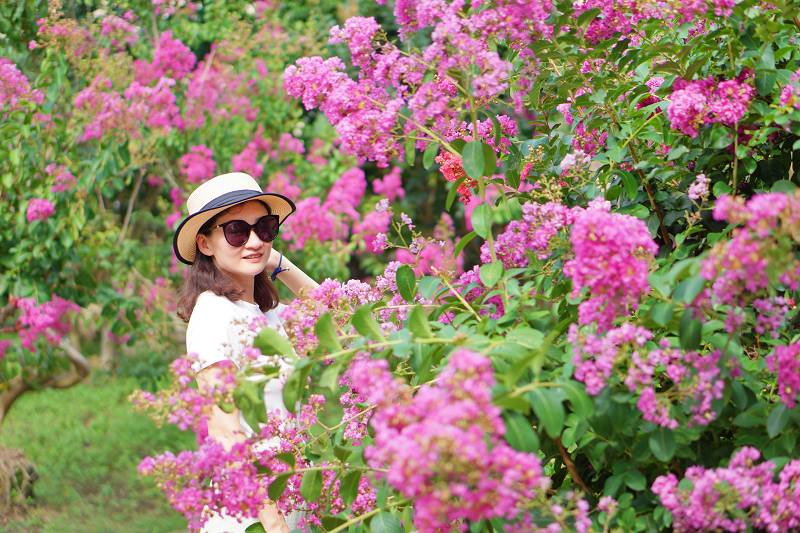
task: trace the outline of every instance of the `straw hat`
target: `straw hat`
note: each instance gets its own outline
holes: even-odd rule
[[[291,200],[280,194],[263,192],[254,178],[244,172],[235,172],[217,176],[203,183],[192,192],[187,201],[189,214],[176,229],[173,241],[173,247],[176,257],[185,264],[193,264],[196,252],[196,236],[202,226],[214,216],[228,208],[252,200],[258,200],[268,205],[272,213],[278,215],[280,223],[297,209]]]

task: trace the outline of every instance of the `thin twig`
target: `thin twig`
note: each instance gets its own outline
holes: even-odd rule
[[[144,170],[142,169],[137,176],[131,196],[129,200],[125,216],[118,240],[118,244],[121,244],[124,240],[129,227],[135,202],[139,192],[144,176]]]
[[[553,439],[559,450],[562,460],[566,466],[574,482],[577,483],[586,494],[591,494],[591,492],[577,471],[575,465],[566,449],[564,447],[561,441],[561,437],[560,436]]]

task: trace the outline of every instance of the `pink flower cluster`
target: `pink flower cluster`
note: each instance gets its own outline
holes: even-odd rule
[[[703,174],[698,174],[693,182],[689,187],[687,195],[690,199],[701,202],[708,199],[709,191],[708,187],[710,182],[709,178]]]
[[[383,176],[382,178],[373,180],[372,184],[375,194],[385,196],[390,202],[394,202],[397,199],[401,199],[405,197],[405,190],[403,189],[401,175],[402,169],[399,167],[393,167],[390,172]]]
[[[4,114],[13,111],[23,108],[26,103],[41,104],[44,100],[44,95],[41,91],[32,89],[28,80],[12,61],[4,57],[0,57],[0,113]]]
[[[756,194],[746,202],[739,198],[727,196],[720,197],[715,204],[714,215],[715,220],[724,220],[741,226],[734,230],[730,239],[716,244],[702,264],[700,273],[706,279],[712,282],[711,295],[717,303],[744,308],[755,300],[768,296],[767,289],[773,284],[779,283],[795,290],[800,282],[800,263],[790,254],[785,253],[785,249],[792,246],[800,223],[800,196],[781,193]],[[761,317],[759,323],[766,333],[769,327],[774,335],[775,326],[780,325],[784,313],[780,312],[780,305],[775,309],[775,302],[762,301],[756,310]]]
[[[755,89],[747,83],[747,71],[740,78],[717,82],[711,77],[701,80],[689,82],[679,79],[675,81],[667,113],[672,128],[692,137],[696,137],[699,133],[698,129],[703,125],[719,123],[732,127],[739,122],[747,112],[749,104],[755,95]]]
[[[480,279],[480,267],[477,265],[471,269],[464,272],[457,278],[453,284],[454,288],[460,292],[468,303],[477,302],[482,303],[479,313],[483,315],[487,315],[494,319],[498,319],[505,314],[505,309],[501,295],[495,294],[484,301],[484,296],[488,292],[488,288],[484,286]]]
[[[459,113],[466,90],[481,101],[495,97],[505,91],[514,83],[518,89],[515,100],[520,102],[532,87],[524,75],[512,76],[512,64],[501,57],[491,43],[498,38],[532,64],[524,73],[534,74],[536,62],[527,46],[535,38],[552,35],[552,27],[545,22],[554,8],[550,0],[502,0],[489,5],[473,5],[465,9],[462,2],[429,2],[422,4],[406,1],[399,2],[394,6],[402,40],[416,32],[432,26],[429,45],[410,56],[391,42],[387,42],[385,33],[373,18],[355,17],[331,29],[331,41],[348,46],[353,65],[358,68],[357,79],[350,79],[340,58],[304,57],[284,71],[284,83],[287,94],[302,101],[306,109],[319,108],[334,126],[342,141],[342,149],[362,160],[372,160],[382,167],[404,152],[395,132],[420,136],[420,130],[429,129],[447,138],[459,121]],[[451,75],[452,71],[469,71],[471,86],[459,88]],[[410,120],[398,113],[403,108],[410,110]],[[415,148],[422,149],[427,143],[426,139],[419,139]]]
[[[794,343],[784,346],[776,346],[774,352],[766,357],[767,368],[771,371],[777,374],[778,391],[783,402],[790,408],[794,408],[797,404],[796,400],[797,396],[800,391],[800,343]]]
[[[326,279],[316,288],[304,297],[296,299],[281,312],[281,317],[284,321],[284,326],[296,352],[301,355],[308,355],[317,347],[318,341],[314,332],[314,326],[318,318],[325,312],[331,312],[336,322],[340,327],[344,327],[354,311],[362,305],[378,301],[382,296],[381,291],[361,281],[351,280],[343,283],[330,279]]]
[[[360,224],[360,215],[357,210],[366,191],[367,185],[364,172],[359,168],[351,168],[343,173],[330,189],[324,202],[318,197],[314,196],[306,198],[297,203],[297,213],[283,226],[286,239],[292,241],[288,248],[292,250],[301,249],[309,240],[321,243],[342,240],[348,236],[352,227],[353,231],[368,233],[379,225],[380,220],[374,217],[366,225]]]
[[[745,531],[750,527],[773,533],[795,530],[800,526],[800,461],[792,460],[783,467],[776,481],[774,477],[775,465],[771,461],[758,462],[762,455],[753,447],[743,447],[733,455],[728,466],[712,469],[694,466],[687,469],[683,481],[671,473],[656,478],[652,485],[652,490],[659,498],[663,506],[672,513],[674,530],[679,532],[698,531]]]
[[[186,126],[190,128],[201,128],[209,117],[213,123],[239,116],[250,122],[255,121],[259,110],[252,104],[257,100],[258,88],[256,80],[236,71],[232,65],[227,63],[212,53],[189,74],[185,97],[186,101],[185,118]],[[215,43],[211,50],[218,49]]]
[[[129,119],[135,123],[144,124],[155,129],[160,129],[168,132],[174,129],[183,129],[183,120],[176,102],[176,97],[172,90],[175,84],[174,79],[164,77],[159,79],[154,87],[148,87],[135,81],[126,89],[123,94],[128,103],[127,113],[130,115]]]
[[[178,161],[182,175],[186,176],[187,180],[191,183],[200,183],[214,176],[216,169],[216,163],[213,158],[213,153],[210,148],[204,145],[195,145],[190,148],[189,152],[180,157]]]
[[[650,0],[633,2],[626,0],[585,0],[575,3],[574,16],[577,17],[590,9],[600,9],[600,14],[591,21],[586,28],[584,36],[590,43],[594,43],[611,38],[617,35],[624,37],[630,36],[635,43],[639,38],[637,34],[639,24],[652,20],[663,20],[667,22],[673,22],[684,23],[706,15],[708,8],[707,2],[701,1],[675,2],[676,1],[662,2]],[[719,16],[728,16],[732,12],[732,8],[735,4],[735,0],[712,0],[715,14]]]
[[[31,222],[39,220],[44,220],[52,216],[55,211],[55,207],[49,200],[42,198],[33,198],[28,203],[26,214],[27,221]]]
[[[193,69],[197,60],[189,48],[179,40],[173,37],[171,31],[160,34],[153,55],[153,59],[150,63],[139,59],[134,62],[135,79],[142,85],[148,85],[164,77],[179,80],[187,76]]]
[[[589,299],[579,304],[579,324],[596,323],[600,331],[610,328],[616,317],[626,315],[633,309],[637,308],[640,297],[649,290],[648,273],[650,262],[658,250],[644,222],[631,216],[609,213],[609,205],[594,204],[576,213],[570,237],[575,257],[564,264],[564,274],[573,281],[572,297],[578,298],[584,289],[588,289]]]
[[[77,304],[54,295],[51,300],[37,305],[36,301],[32,298],[11,299],[11,301],[21,313],[17,321],[17,327],[22,347],[35,352],[35,344],[38,339],[43,339],[49,344],[55,346],[61,341],[62,337],[68,333],[71,326],[68,320],[68,312],[79,312],[80,309]]]
[[[642,357],[636,352],[632,353],[625,384],[631,392],[639,392],[637,408],[641,411],[644,419],[655,424],[673,429],[677,428],[680,423],[670,413],[670,408],[673,403],[689,403],[691,416],[689,425],[707,425],[715,419],[717,414],[712,408],[712,401],[722,398],[725,386],[724,380],[720,378],[720,352],[716,351],[703,356],[696,352],[683,352],[670,346],[669,341],[662,339],[659,348],[650,351],[646,357]]]
[[[440,170],[446,181],[454,183],[463,178],[465,179],[458,187],[458,193],[462,203],[467,204],[472,196],[472,189],[477,186],[477,182],[471,178],[466,176],[463,165],[461,156],[442,149],[442,151],[435,157],[435,162],[440,165]]]
[[[522,219],[518,221],[511,221],[497,237],[495,243],[496,254],[506,269],[525,267],[528,263],[528,251],[533,251],[539,259],[544,259],[550,255],[551,240],[563,230],[573,224],[576,214],[580,211],[568,207],[558,202],[550,202],[542,204],[532,202],[522,205]],[[489,263],[491,259],[488,247],[485,243],[481,249],[481,263]]]
[[[574,377],[585,384],[588,394],[597,395],[606,387],[616,365],[625,361],[630,353],[630,358],[642,359],[639,355],[639,351],[643,349],[647,341],[651,339],[652,333],[645,329],[626,322],[619,327],[606,331],[604,335],[583,332],[576,324],[571,324],[567,339],[573,346],[573,363],[575,367]]]
[[[420,276],[442,272],[453,272],[457,273],[463,271],[463,256],[455,257],[453,240],[455,232],[453,220],[448,213],[442,213],[433,231],[433,238],[426,238],[416,233],[408,248],[401,248],[397,250],[396,258],[399,262],[411,265],[416,275]],[[413,230],[413,224],[407,226]],[[401,216],[406,216],[404,212]]]
[[[76,178],[65,165],[58,165],[55,163],[50,163],[45,168],[46,173],[53,178],[53,184],[51,188],[51,192],[65,192],[73,188],[76,184]]]
[[[387,468],[386,481],[414,504],[414,522],[421,533],[449,530],[467,531],[466,519],[475,522],[496,517],[512,520],[524,513],[524,506],[548,488],[549,480],[543,476],[538,456],[513,450],[502,438],[505,430],[499,409],[491,403],[491,390],[494,380],[490,359],[462,348],[451,353],[448,362],[435,383],[425,384],[412,396],[410,387],[393,376],[386,361],[360,357],[354,360],[347,374],[353,390],[376,408],[370,423],[375,432],[374,444],[364,451],[368,463],[374,467]]]
[[[272,150],[272,144],[270,140],[263,135],[263,126],[259,125],[251,140],[243,150],[238,154],[233,156],[231,166],[234,171],[238,171],[247,172],[255,178],[260,178],[263,174],[264,167],[259,158],[259,154],[268,153]]]
[[[780,104],[796,110],[800,110],[800,69],[791,75],[789,83],[783,87],[780,97]]]
[[[114,15],[109,15],[103,18],[101,25],[101,35],[109,39],[112,49],[119,50],[135,44],[139,39],[139,28],[134,24],[136,17],[132,11],[126,11],[122,17]]]

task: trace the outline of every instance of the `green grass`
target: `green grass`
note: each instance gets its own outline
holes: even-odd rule
[[[138,476],[136,466],[142,457],[166,451],[192,448],[194,437],[171,426],[158,429],[146,416],[133,412],[126,396],[137,387],[134,380],[98,377],[67,390],[47,390],[27,393],[13,406],[0,432],[0,446],[21,449],[34,464],[40,477],[34,486],[35,500],[24,516],[11,519],[0,517],[0,533],[35,532],[50,533],[130,533],[186,531],[185,520],[168,506],[162,494],[149,479]]]

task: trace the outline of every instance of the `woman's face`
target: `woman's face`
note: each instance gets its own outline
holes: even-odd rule
[[[251,230],[247,241],[242,247],[233,247],[226,241],[222,228],[218,225],[233,220],[242,220],[253,225],[259,218],[269,213],[265,205],[258,201],[251,201],[230,208],[219,215],[211,232],[206,235],[198,234],[197,239],[198,248],[201,253],[212,257],[216,266],[244,286],[265,269],[272,249],[272,244],[259,239],[255,232]]]

